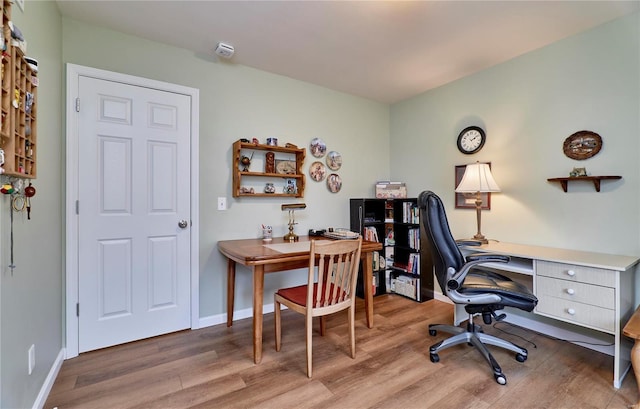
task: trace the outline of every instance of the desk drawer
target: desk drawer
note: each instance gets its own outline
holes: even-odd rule
[[[611,333],[615,332],[615,310],[580,303],[544,295],[538,297],[539,302],[536,308],[536,313],[579,325],[586,326]]]
[[[615,309],[615,290],[612,288],[572,281],[570,280],[563,280],[541,276],[536,277],[536,295],[539,297],[551,297],[595,306],[604,308]]]
[[[609,287],[615,287],[615,282],[616,276],[614,271],[603,269],[560,263],[544,261],[536,261],[536,275],[562,279],[591,284]]]

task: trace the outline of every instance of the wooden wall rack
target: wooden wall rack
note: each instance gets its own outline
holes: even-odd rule
[[[302,169],[306,153],[305,148],[275,146],[262,144],[258,144],[236,141],[233,145],[233,166],[232,170],[233,176],[233,186],[232,197],[294,197],[299,198],[304,197],[305,183],[305,176]],[[295,162],[295,173],[284,173],[257,171],[250,169],[257,167],[253,162],[246,172],[241,162],[243,156],[251,155],[256,152],[260,152],[266,154],[268,151],[274,153],[276,162],[280,160],[287,160],[291,162]],[[279,181],[283,182],[288,179],[295,180],[297,189],[296,193],[283,193],[283,186],[275,186],[277,192],[273,193],[265,193],[263,189],[266,183],[274,183],[274,185]],[[250,186],[254,188],[254,193],[247,192],[243,189]],[[257,157],[252,161],[259,162]],[[247,182],[247,186],[242,185]]]
[[[568,181],[589,181],[593,182],[595,190],[600,193],[600,185],[602,180],[617,180],[623,178],[620,176],[577,176],[575,177],[568,177],[550,178],[546,180],[560,183],[564,192],[567,192],[568,188]]]
[[[3,167],[5,175],[15,177],[32,179],[37,176],[36,158],[37,154],[37,86],[38,82],[37,71],[28,64],[21,48],[12,44],[11,33],[9,26],[11,19],[11,1],[2,0],[2,30],[4,42],[2,46],[2,73],[0,106],[1,110],[0,145],[4,151],[5,161]]]

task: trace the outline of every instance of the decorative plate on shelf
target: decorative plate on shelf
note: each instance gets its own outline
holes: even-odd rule
[[[318,182],[324,180],[324,179],[326,175],[326,169],[325,165],[321,162],[320,161],[316,161],[311,164],[309,171],[310,176],[313,180]]]
[[[340,153],[335,151],[330,151],[327,156],[326,161],[327,165],[331,170],[335,171],[339,170],[342,164],[342,157]]]
[[[322,139],[318,138],[313,138],[310,144],[310,150],[313,156],[317,158],[320,158],[324,156],[326,152],[326,145],[324,141]]]
[[[601,150],[603,142],[601,136],[594,132],[583,130],[575,133],[566,138],[563,144],[563,151],[566,156],[572,159],[578,160],[582,160],[590,158],[596,155]]]

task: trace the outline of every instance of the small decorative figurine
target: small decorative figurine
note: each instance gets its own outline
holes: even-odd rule
[[[253,154],[252,152],[251,157],[243,156],[241,158],[240,162],[243,167],[243,171],[247,172],[249,169],[251,162]]]
[[[265,156],[266,156],[265,173],[275,173],[275,154],[272,152],[267,152]]]
[[[275,184],[268,182],[270,183],[266,183],[264,190],[265,193],[275,193],[276,189],[274,185]]]

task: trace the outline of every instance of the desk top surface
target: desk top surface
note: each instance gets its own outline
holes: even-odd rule
[[[275,238],[269,242],[265,242],[261,239],[250,239],[228,240],[218,241],[218,247],[219,251],[228,258],[245,265],[277,263],[286,260],[295,260],[304,259],[309,257],[309,243],[311,239],[328,240],[321,237],[300,236],[298,242],[290,242],[286,241],[282,238]],[[382,249],[382,244],[377,242],[362,241],[362,252],[366,253]]]
[[[466,247],[468,251],[488,252],[507,255],[516,257],[581,265],[598,268],[621,271],[625,271],[631,268],[639,262],[640,258],[636,256],[617,255],[593,252],[527,245],[502,242],[491,241],[478,247],[472,246]]]

